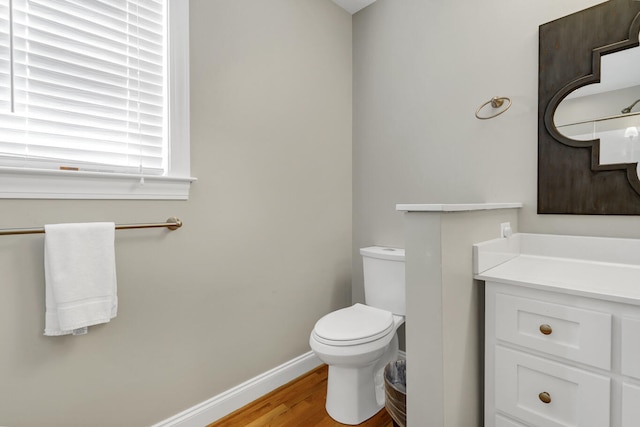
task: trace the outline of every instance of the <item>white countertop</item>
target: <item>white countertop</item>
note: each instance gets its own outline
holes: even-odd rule
[[[511,203],[479,203],[457,204],[396,204],[396,211],[419,212],[458,212],[465,211],[488,210],[499,209],[522,208],[523,204],[519,202],[515,202]]]
[[[637,251],[640,247],[640,240],[521,234],[517,234],[508,239],[501,239],[474,245],[474,274],[475,279],[502,283],[589,297],[636,305],[640,305],[640,264]],[[549,245],[548,252],[553,256],[545,256],[545,244]]]

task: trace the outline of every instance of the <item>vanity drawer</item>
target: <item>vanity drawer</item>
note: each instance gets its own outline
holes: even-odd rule
[[[495,419],[495,427],[527,427],[515,421],[498,414],[496,414]]]
[[[571,306],[498,293],[496,297],[496,337],[501,340],[607,370],[611,368],[611,314],[588,310]]]
[[[495,346],[495,403],[496,409],[525,421],[531,427],[566,427],[570,426],[591,427],[610,427],[610,379],[606,377],[502,347]]]
[[[621,371],[623,375],[640,379],[640,320],[628,318],[621,318]]]

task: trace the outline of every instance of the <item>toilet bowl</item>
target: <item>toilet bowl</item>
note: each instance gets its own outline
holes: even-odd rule
[[[319,359],[329,366],[326,407],[328,414],[335,420],[343,424],[358,425],[374,415],[384,407],[385,400],[383,370],[388,363],[397,359],[398,347],[397,329],[405,321],[404,278],[404,249],[371,247],[360,250],[364,260],[365,294],[366,305],[357,303],[352,306],[329,313],[317,321],[310,337],[310,346]]]
[[[329,365],[326,410],[333,419],[344,424],[357,425],[371,417],[384,407],[384,388],[383,371],[386,364],[397,359],[398,347],[397,329],[404,321],[404,317],[394,315],[387,311],[356,303],[354,306],[333,312],[318,321],[310,338],[310,346],[320,360]],[[349,317],[350,323],[343,322],[344,327],[333,329],[329,325],[336,324]]]

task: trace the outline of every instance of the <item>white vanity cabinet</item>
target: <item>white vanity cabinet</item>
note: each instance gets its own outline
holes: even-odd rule
[[[542,249],[530,244],[527,235],[518,237],[522,241],[505,252],[504,243],[497,261],[495,252],[485,259],[492,259],[488,266],[480,260],[474,264],[476,278],[485,281],[485,427],[640,427],[640,265],[571,257],[571,251],[553,256],[544,256]],[[474,256],[482,258],[482,250],[474,247]]]
[[[495,414],[502,414],[528,426],[551,427],[577,426],[610,427],[613,389],[622,385],[612,366],[612,360],[620,357],[622,350],[614,347],[612,338],[617,309],[614,305],[559,294],[487,281],[485,297],[485,358],[485,384],[486,414],[495,420]],[[496,422],[486,419],[485,426],[500,425]],[[640,400],[630,397],[636,406],[640,406]],[[640,418],[636,418],[636,427],[640,424]],[[640,320],[640,307],[636,315]],[[640,364],[640,358],[636,358],[636,364]]]

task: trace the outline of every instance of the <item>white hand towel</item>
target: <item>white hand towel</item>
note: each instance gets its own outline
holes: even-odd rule
[[[61,224],[45,225],[45,251],[44,258],[45,266],[46,294],[45,335],[53,336],[82,333],[82,328],[108,322],[117,315],[117,291],[115,261],[115,223],[81,223],[79,224]]]

